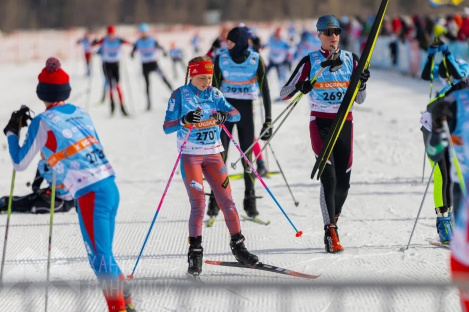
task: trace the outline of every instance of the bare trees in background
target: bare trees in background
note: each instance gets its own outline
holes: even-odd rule
[[[379,5],[380,0],[233,0],[0,0],[0,30],[6,32],[18,29],[53,28],[68,28],[76,26],[97,27],[112,23],[127,24],[136,24],[143,21],[151,23],[170,24],[190,24],[201,25],[206,23],[206,10],[218,10],[222,21],[263,21],[313,18],[323,14],[348,15],[359,15],[364,17],[373,13]],[[428,0],[392,0],[388,12],[392,14],[442,14],[461,11],[462,7],[458,8],[442,9],[434,10],[428,4]]]

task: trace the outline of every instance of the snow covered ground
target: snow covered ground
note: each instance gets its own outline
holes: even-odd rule
[[[409,282],[448,283],[449,250],[431,246],[428,241],[437,239],[431,186],[409,250],[404,252],[399,249],[407,244],[431,169],[426,165],[425,183],[421,183],[423,150],[419,119],[428,99],[428,83],[397,74],[372,68],[367,101],[355,109],[355,146],[351,188],[339,222],[339,232],[345,251],[337,255],[325,254],[323,240],[324,233],[319,205],[319,183],[309,178],[314,161],[308,132],[309,108],[306,99],[302,100],[271,144],[300,205],[296,207],[280,175],[265,180],[267,184],[299,230],[304,231],[303,238],[296,238],[293,229],[260,183],[256,183],[256,193],[264,197],[258,201],[260,218],[272,221],[268,227],[245,221],[241,224],[247,247],[263,262],[310,274],[322,274],[316,281],[304,281],[296,278],[265,272],[205,265],[201,278],[207,283],[237,282],[249,284],[260,282],[275,286],[267,288],[244,287],[205,288],[198,291],[185,279],[189,206],[185,189],[180,176],[175,176],[135,275],[136,282],[153,279],[158,288],[135,288],[134,300],[139,311],[372,311],[460,311],[457,290],[425,292],[408,289],[362,289],[351,287],[343,290],[324,288],[312,290],[306,286],[312,283],[389,282]],[[127,59],[121,71],[126,101],[132,116],[124,119],[119,112],[110,119],[108,104],[100,105],[102,82],[99,60],[95,59],[89,109],[107,154],[116,171],[121,200],[116,227],[114,250],[117,259],[125,274],[130,274],[158,204],[177,155],[175,135],[164,135],[162,127],[169,91],[157,76],[152,76],[153,111],[147,112],[139,61]],[[10,284],[19,281],[45,281],[46,275],[49,215],[12,214],[4,281]],[[54,215],[51,279],[89,281],[91,286],[96,279],[89,266],[79,230],[76,211]],[[0,84],[3,90],[0,125],[5,126],[12,111],[25,104],[38,113],[45,108],[35,95],[37,77],[46,60],[18,65],[3,65],[0,74]],[[85,295],[77,302],[66,290],[58,289],[50,293],[49,311],[106,311],[105,303],[99,291]],[[213,228],[203,228],[205,259],[234,261],[229,246],[229,234],[220,215]],[[44,292],[31,289],[26,293],[5,290],[0,297],[0,306],[9,311],[41,311],[44,304]],[[83,61],[69,60],[62,65],[71,77],[73,104],[86,106],[89,81],[85,78]],[[5,137],[0,135],[0,189],[4,196],[9,193],[12,170]],[[25,184],[33,179],[36,168],[34,163],[27,170],[16,175],[15,194],[26,194],[31,191]],[[232,180],[233,194],[241,215],[244,186],[242,180]],[[183,84],[184,72],[180,71],[178,80],[173,80],[169,58],[161,58],[160,63],[175,87]],[[270,77],[272,98],[278,97],[279,87],[273,72]],[[286,107],[286,102],[273,103],[274,118]],[[0,214],[0,232],[5,230],[6,214]],[[228,163],[236,159],[238,154],[232,145]],[[268,155],[270,170],[277,170],[273,157]],[[288,287],[291,282],[304,282],[306,287]],[[256,132],[260,131],[260,117],[256,116]]]

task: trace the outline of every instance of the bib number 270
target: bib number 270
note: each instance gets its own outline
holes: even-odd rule
[[[198,141],[204,141],[208,139],[212,140],[216,137],[215,136],[217,130],[210,130],[212,131],[207,131],[197,132],[196,135],[197,136],[196,139]]]

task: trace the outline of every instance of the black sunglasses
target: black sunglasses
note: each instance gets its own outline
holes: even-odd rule
[[[337,36],[341,34],[341,28],[328,28],[323,31],[324,35],[328,36],[332,36],[332,34],[336,35]]]

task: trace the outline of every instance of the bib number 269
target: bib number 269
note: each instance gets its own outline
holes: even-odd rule
[[[338,100],[340,101],[342,99],[343,93],[339,91],[337,92],[325,92],[323,93],[325,102],[326,101],[334,101]]]

